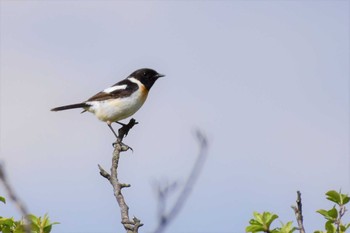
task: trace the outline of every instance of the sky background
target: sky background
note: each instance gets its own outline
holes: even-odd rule
[[[48,213],[51,219],[62,223],[53,227],[53,232],[64,233],[123,232],[118,208],[109,183],[99,175],[97,163],[109,170],[114,137],[104,122],[100,122],[90,113],[80,114],[79,110],[54,113],[49,111],[52,107],[84,101],[92,95],[126,77],[136,69],[149,67],[167,75],[154,85],[145,104],[134,116],[140,123],[133,129],[125,140],[135,151],[123,153],[120,163],[120,181],[132,184],[124,193],[132,217],[137,216],[145,224],[140,232],[151,232],[157,224],[154,182],[178,181],[183,184],[196,157],[197,146],[193,131],[198,127],[207,134],[210,146],[209,156],[199,180],[180,215],[169,227],[168,233],[243,233],[254,210],[276,212],[284,223],[295,219],[291,205],[295,203],[297,189],[302,192],[305,226],[308,232],[323,228],[323,219],[315,210],[332,207],[323,194],[330,189],[350,191],[349,128],[349,1],[65,1],[2,1],[0,6],[1,104],[0,156],[6,167],[10,181],[31,212],[40,215]],[[6,216],[19,216],[12,204],[0,205],[0,214]]]

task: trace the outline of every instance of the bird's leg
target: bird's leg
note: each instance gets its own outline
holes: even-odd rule
[[[117,123],[124,127],[127,125],[123,123],[118,121],[115,121],[115,123]]]
[[[108,127],[109,127],[115,136],[117,139],[118,137],[118,136],[115,132],[111,125],[111,122],[107,122]]]
[[[108,121],[107,124],[109,128],[110,128],[117,139],[117,142],[112,143],[112,145],[114,148],[119,141],[121,148],[122,151],[127,151],[125,150],[131,149],[133,152],[133,149],[129,146],[123,143],[121,138],[117,135],[112,127],[111,122]],[[128,127],[127,126],[125,123],[122,128],[124,127]]]
[[[112,144],[114,148],[115,146],[118,142],[121,146],[122,151],[125,151],[129,149],[133,150],[132,148],[122,142],[123,138],[127,135],[129,131],[134,125],[138,124],[135,119],[132,118],[127,125],[117,121],[115,122],[123,126],[118,130],[118,136],[115,132],[111,125],[113,123],[109,121],[107,121],[107,124],[109,128],[110,128],[117,139],[115,143]]]

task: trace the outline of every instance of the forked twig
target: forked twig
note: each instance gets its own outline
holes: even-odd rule
[[[196,135],[199,146],[199,152],[197,158],[190,174],[188,177],[184,186],[173,206],[167,213],[165,207],[167,198],[169,194],[169,190],[173,190],[174,187],[176,187],[176,183],[172,183],[169,187],[158,188],[158,209],[159,221],[158,225],[154,231],[154,233],[159,233],[164,232],[165,229],[169,224],[172,220],[174,220],[177,215],[180,211],[188,197],[194,185],[198,178],[207,156],[207,152],[208,146],[207,138],[205,136],[201,131],[197,130]]]

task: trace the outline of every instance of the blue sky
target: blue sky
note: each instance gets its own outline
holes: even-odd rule
[[[111,156],[113,136],[107,126],[88,113],[79,114],[79,110],[55,113],[49,111],[52,107],[83,101],[92,95],[124,78],[138,68],[149,67],[168,75],[156,83],[142,109],[133,116],[140,122],[124,141],[135,149],[123,155],[120,167],[120,181],[132,184],[132,188],[123,191],[132,213],[144,222],[141,232],[151,232],[156,224],[156,197],[152,186],[156,180],[184,181],[194,161],[197,148],[192,131],[198,127],[208,134],[210,146],[209,157],[199,181],[181,214],[168,229],[168,233],[243,232],[254,211],[268,210],[279,214],[282,221],[295,220],[291,207],[295,200],[297,189],[302,192],[306,230],[310,232],[323,227],[323,219],[314,211],[332,206],[324,199],[324,193],[331,189],[350,191],[349,129],[349,1],[66,1],[1,1],[0,53],[1,57],[1,124],[0,151],[11,181],[31,212],[40,215],[48,213],[53,220],[62,222],[53,229],[59,233],[84,232],[121,232],[119,213],[110,185],[98,173],[97,163],[109,168]],[[14,207],[9,204],[1,207],[1,214],[18,216]]]

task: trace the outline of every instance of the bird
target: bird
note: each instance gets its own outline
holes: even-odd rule
[[[119,121],[130,117],[140,109],[146,100],[150,90],[156,81],[160,78],[166,76],[150,68],[142,68],[131,73],[128,77],[101,91],[94,95],[84,102],[56,107],[50,110],[55,112],[59,111],[80,108],[84,110],[80,113],[88,112],[92,113],[100,120],[107,123],[108,126],[116,137],[118,137],[113,128],[111,123],[116,122],[122,125],[125,125]]]

